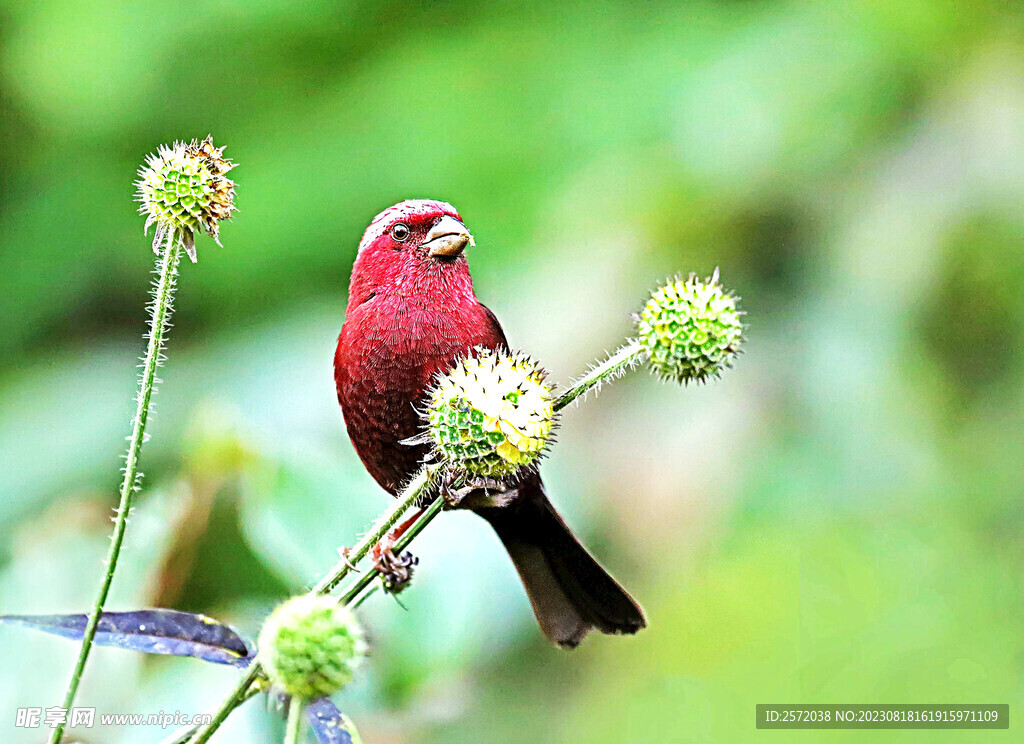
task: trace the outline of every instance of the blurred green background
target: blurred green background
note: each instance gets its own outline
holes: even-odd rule
[[[337,697],[369,744],[494,742],[991,741],[1018,737],[1014,732],[803,732],[793,735],[754,732],[754,704],[768,702],[1010,702],[1012,721],[1024,699],[1024,385],[1024,28],[1019,4],[990,1],[476,3],[7,1],[0,19],[0,612],[84,611],[98,584],[128,424],[153,256],[132,202],[134,169],[160,143],[212,134],[237,162],[239,215],[222,229],[223,249],[200,238],[198,265],[184,265],[170,350],[143,464],[146,477],[110,607],[166,606],[206,612],[252,633],[275,602],[317,578],[389,502],[353,456],[334,397],[331,362],[357,239],[375,213],[404,197],[436,197],[456,204],[478,241],[470,256],[478,293],[501,318],[509,337],[566,381],[632,331],[630,317],[653,286],[675,272],[720,270],[749,315],[748,351],[718,384],[680,389],[636,373],[566,414],[559,444],[544,469],[556,505],[646,607],[651,627],[633,639],[593,637],[571,654],[544,644],[512,568],[484,523],[467,514],[446,515],[416,543],[422,569],[402,608],[377,596],[361,610],[375,644],[365,680]],[[94,654],[79,701],[105,712],[207,711],[235,682],[232,670],[102,648]],[[73,662],[73,643],[0,627],[3,741],[39,742],[41,732],[13,728],[15,707],[57,705]],[[279,741],[280,722],[253,703],[222,734],[223,741]],[[77,730],[80,742],[157,742],[167,731]]]

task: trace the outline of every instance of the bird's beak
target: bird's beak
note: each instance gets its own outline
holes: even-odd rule
[[[458,220],[450,216],[445,216],[427,232],[423,245],[430,257],[454,258],[461,254],[467,245],[475,245],[474,239],[465,226]]]

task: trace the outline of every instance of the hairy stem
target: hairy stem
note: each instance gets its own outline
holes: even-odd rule
[[[423,467],[406,487],[394,504],[378,521],[374,528],[363,537],[309,593],[314,594],[327,594],[337,587],[352,570],[352,566],[364,558],[372,547],[382,539],[408,509],[416,505],[435,483],[442,467],[434,465]],[[553,404],[556,411],[561,410],[591,390],[622,375],[645,358],[646,352],[637,340],[631,339],[607,359],[593,367],[559,396]],[[253,695],[252,686],[262,673],[259,663],[255,661],[245,676],[218,709],[210,723],[198,732],[190,744],[205,744],[232,711]],[[398,554],[409,545],[444,508],[443,496],[437,496],[395,544],[394,549]],[[348,606],[378,577],[376,571],[366,571],[341,596],[340,601]],[[179,744],[184,740],[176,739],[168,744]],[[358,600],[363,602],[368,594]]]
[[[288,707],[288,714],[284,744],[300,744],[301,727],[305,705],[304,700],[300,698],[293,697],[289,700]]]
[[[354,611],[357,609],[366,601],[377,592],[381,585],[380,583],[370,585],[368,590],[363,593],[349,602],[341,602]]]
[[[435,516],[442,511],[444,504],[443,496],[438,496],[396,542],[393,549],[396,554],[400,554],[412,541],[416,536],[420,534]],[[342,604],[350,605],[363,590],[372,583],[377,576],[376,572],[371,571],[363,574],[341,595]],[[361,603],[369,593],[360,598],[359,603]]]
[[[160,742],[160,744],[187,744],[191,741],[201,726],[197,725],[184,727]],[[251,684],[255,679],[254,677],[248,684],[248,688],[239,699],[235,701],[229,712],[247,701],[261,692],[261,686]]]
[[[329,574],[322,579],[309,593],[314,594],[327,594],[337,587],[350,572],[353,565],[363,559],[374,545],[380,541],[399,521],[402,516],[409,508],[413,507],[434,484],[441,469],[438,465],[423,467],[409,483],[389,510],[378,521],[374,528],[363,537],[351,551],[338,562]]]
[[[424,466],[405,488],[400,496],[374,526],[335,566],[309,593],[319,595],[327,594],[340,584],[351,571],[353,566],[365,557],[376,543],[380,541],[399,521],[402,515],[419,501],[434,485],[441,469],[437,466]],[[250,697],[250,689],[262,673],[262,668],[257,659],[249,668],[246,674],[213,715],[211,722],[198,731],[190,744],[205,744],[233,710]],[[368,571],[364,576],[371,581],[376,575],[376,571]],[[443,501],[439,496],[434,502]]]
[[[200,744],[208,741],[213,734],[223,723],[233,710],[251,697],[250,692],[254,685],[262,674],[262,667],[258,661],[254,661],[250,666],[244,676],[213,715],[210,722],[198,730],[194,738],[190,740],[193,744]]]
[[[181,235],[169,230],[166,243],[157,263],[158,278],[154,287],[148,336],[148,344],[136,398],[137,405],[125,460],[119,505],[116,512],[115,524],[106,560],[106,570],[87,622],[78,657],[65,694],[62,707],[66,712],[72,708],[90,652],[100,618],[109,594],[123,542],[134,495],[138,487],[138,460],[145,440],[145,430],[151,408],[151,401],[157,381],[156,372],[163,359],[163,350],[171,314],[181,247]],[[50,738],[51,744],[59,744],[64,732],[65,724],[58,724]]]
[[[591,390],[622,375],[631,368],[642,361],[646,356],[646,351],[637,339],[630,339],[619,349],[604,361],[592,366],[590,370],[559,395],[553,406],[555,411],[561,410]]]

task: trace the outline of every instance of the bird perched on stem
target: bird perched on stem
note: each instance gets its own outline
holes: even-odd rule
[[[369,473],[394,497],[419,469],[429,447],[405,442],[421,432],[423,422],[418,412],[436,376],[451,369],[457,361],[478,349],[507,349],[507,340],[495,315],[476,298],[464,250],[475,242],[452,205],[434,200],[410,200],[392,206],[375,217],[363,235],[352,272],[346,316],[335,355],[335,378],[338,397],[351,441]],[[548,500],[538,471],[534,468],[512,483],[495,501],[471,497],[464,504],[489,522],[507,550],[521,578],[543,634],[562,647],[575,647],[592,628],[605,633],[634,633],[646,625],[642,610],[578,541]]]

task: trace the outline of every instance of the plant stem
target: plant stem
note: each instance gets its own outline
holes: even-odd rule
[[[160,744],[188,744],[201,726],[198,725],[184,727],[160,742]],[[232,709],[236,708],[261,692],[261,688],[257,685],[250,685],[247,690],[240,699],[236,701]]]
[[[439,466],[424,466],[403,490],[391,507],[377,523],[335,567],[311,589],[309,594],[328,595],[351,571],[353,565],[364,559],[373,547],[433,485],[440,471]],[[559,410],[601,384],[613,380],[641,361],[646,354],[639,341],[632,339],[606,359],[593,366],[583,377],[576,381],[555,400],[554,409]],[[191,740],[191,744],[205,744],[233,710],[253,696],[252,686],[262,672],[258,660],[251,665],[247,674],[217,710],[210,722]],[[444,508],[444,498],[438,495],[420,516],[395,543],[393,551],[400,554]],[[341,597],[341,602],[346,605],[353,601],[377,576],[377,571],[367,571],[352,583]],[[189,739],[176,739],[167,744],[179,744]]]
[[[328,575],[321,580],[309,593],[314,594],[327,594],[340,584],[352,569],[353,565],[363,559],[372,547],[382,539],[397,524],[404,513],[416,504],[435,482],[441,468],[436,465],[423,467],[406,486],[394,504],[377,523],[374,529],[367,533],[348,554],[339,561]]]
[[[553,406],[555,411],[561,410],[592,389],[599,386],[605,382],[609,382],[620,376],[644,359],[646,355],[646,351],[637,339],[630,339],[613,354],[604,361],[593,366],[587,373],[577,380],[566,390],[559,395]]]
[[[106,570],[90,614],[81,644],[79,654],[66,691],[62,706],[67,712],[72,708],[91,649],[99,621],[109,594],[125,534],[133,497],[138,488],[138,460],[145,440],[145,430],[151,407],[151,401],[157,381],[156,372],[163,359],[163,352],[176,284],[175,280],[180,256],[181,237],[176,231],[168,231],[167,241],[158,262],[158,278],[153,293],[147,347],[136,400],[137,406],[125,461],[124,474],[111,542],[106,561]],[[51,744],[59,744],[66,726],[62,723],[55,728],[50,738]]]
[[[615,379],[644,358],[646,352],[637,340],[631,339],[605,361],[595,366],[586,374],[575,382],[556,399],[553,405],[554,410],[558,411],[564,408],[596,386]],[[406,531],[393,547],[395,553],[400,554],[416,536],[420,534],[438,513],[443,510],[444,500],[439,495]],[[376,577],[375,572],[368,572],[355,581],[341,596],[343,604],[351,603]],[[360,603],[367,597],[360,598]]]
[[[433,465],[423,467],[406,487],[392,506],[378,521],[375,527],[360,540],[310,592],[310,594],[327,594],[337,587],[352,570],[352,566],[362,560],[373,546],[382,539],[408,509],[416,505],[435,483],[442,467]],[[592,389],[621,375],[644,359],[646,352],[637,340],[631,339],[605,361],[596,365],[560,395],[553,404],[554,410],[561,410]],[[248,672],[216,712],[211,722],[198,732],[190,744],[205,744],[232,711],[252,696],[251,687],[262,672],[258,661],[252,664]],[[444,508],[444,498],[438,495],[395,544],[394,549],[397,554],[405,549]],[[342,604],[349,604],[378,577],[373,570],[363,573],[340,597]],[[177,739],[167,744],[180,744],[181,740]]]
[[[343,602],[350,610],[354,611],[359,608],[362,604],[377,592],[381,586],[380,582],[369,586],[368,590],[363,593],[349,602]]]
[[[300,744],[301,727],[305,705],[305,701],[300,698],[293,697],[289,700],[288,707],[288,713],[285,739],[283,744]]]
[[[262,673],[262,667],[258,661],[254,661],[250,666],[244,676],[214,714],[210,722],[198,730],[194,738],[190,740],[193,744],[200,744],[208,741],[211,736],[223,723],[231,712],[249,698],[251,689]]]
[[[438,496],[406,531],[396,543],[393,549],[396,554],[400,554],[443,508],[444,504],[444,497]],[[374,570],[363,574],[341,595],[342,604],[348,605],[378,576]]]
[[[437,466],[426,466],[421,469],[375,526],[335,566],[309,593],[316,595],[327,594],[340,583],[352,570],[352,566],[364,558],[376,543],[380,541],[408,509],[414,506],[434,484],[441,469]],[[211,722],[198,731],[195,737],[191,740],[191,744],[205,744],[233,710],[248,699],[251,686],[263,672],[258,660],[253,662],[244,676],[214,714]],[[368,571],[364,576],[372,581],[376,571]],[[436,502],[444,501],[439,497]]]

